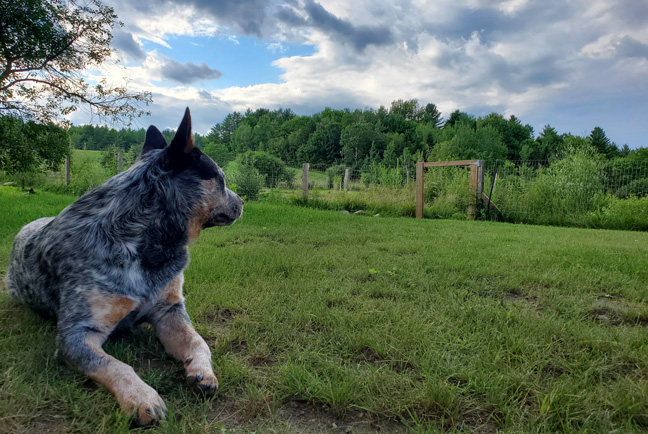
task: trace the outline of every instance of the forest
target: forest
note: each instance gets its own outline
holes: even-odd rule
[[[547,161],[560,155],[567,142],[589,144],[605,159],[626,158],[648,162],[648,148],[629,149],[628,145],[619,146],[610,139],[601,127],[594,127],[589,136],[578,138],[568,133],[560,133],[548,124],[536,135],[532,127],[513,115],[508,118],[494,112],[480,118],[455,109],[445,120],[435,104],[421,105],[416,99],[393,101],[389,108],[357,110],[327,108],[311,116],[298,116],[290,109],[269,110],[264,108],[231,113],[220,123],[214,125],[207,135],[195,135],[196,144],[222,166],[247,151],[263,151],[280,159],[292,167],[308,161],[313,168],[323,170],[336,164],[358,170],[376,163],[389,167],[425,160],[474,159],[524,161]],[[126,150],[143,143],[146,130],[117,130],[86,125],[71,127],[69,131],[72,145],[77,149],[104,150],[112,146]],[[173,136],[173,131],[167,130],[162,133],[169,138]]]

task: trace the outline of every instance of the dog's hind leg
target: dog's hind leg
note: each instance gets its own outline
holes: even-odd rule
[[[194,329],[185,308],[182,287],[184,279],[183,274],[179,274],[165,288],[160,299],[151,315],[151,321],[160,340],[168,353],[185,364],[188,383],[195,386],[203,392],[214,392],[218,385],[218,381],[213,372],[211,360],[211,352],[204,340]]]
[[[124,412],[128,414],[135,414],[137,424],[144,425],[165,417],[167,411],[165,404],[156,391],[139,378],[132,367],[105,353],[101,346],[115,326],[136,306],[137,301],[132,298],[103,293],[95,289],[83,293],[86,302],[76,303],[60,315],[58,323],[58,338],[61,352],[64,358],[94,380],[104,385],[113,393]],[[89,306],[90,312],[85,309]]]

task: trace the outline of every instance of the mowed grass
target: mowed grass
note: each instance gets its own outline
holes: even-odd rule
[[[382,428],[383,432],[643,432],[648,425],[648,233],[512,225],[499,223],[371,217],[264,203],[246,203],[244,216],[232,227],[207,229],[191,247],[192,261],[185,275],[185,297],[194,325],[210,345],[221,388],[213,399],[196,396],[183,385],[182,366],[165,355],[150,328],[105,346],[110,353],[134,366],[142,378],[158,390],[170,409],[169,419],[145,432],[371,432]],[[126,432],[130,425],[107,390],[55,361],[55,328],[1,294],[0,299],[0,431],[41,432],[46,427],[56,432]],[[4,187],[0,191],[0,264],[5,271],[11,240],[23,223],[59,212],[73,198],[41,193],[26,197]]]

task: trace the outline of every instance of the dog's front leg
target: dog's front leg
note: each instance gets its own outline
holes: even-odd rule
[[[204,340],[194,329],[185,308],[184,299],[182,292],[182,287],[184,280],[183,274],[180,274],[170,282],[164,290],[151,316],[151,321],[160,340],[168,353],[185,364],[188,383],[197,387],[204,392],[213,392],[218,386],[218,381],[213,372],[210,349]]]
[[[113,394],[126,414],[135,414],[137,424],[144,425],[165,417],[167,410],[165,404],[156,391],[139,378],[133,368],[109,355],[102,349],[102,345],[112,330],[138,304],[134,299],[105,293],[97,290],[83,292],[76,292],[75,297],[82,296],[86,300],[74,300],[74,303],[66,303],[66,307],[60,310],[66,314],[59,316],[58,333],[59,349],[65,359],[91,378],[107,387]],[[90,312],[86,311],[89,306]]]

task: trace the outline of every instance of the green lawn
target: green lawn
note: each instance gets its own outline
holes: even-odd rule
[[[244,216],[232,227],[206,230],[191,248],[192,260],[185,276],[187,307],[196,327],[210,345],[221,386],[213,400],[193,395],[182,383],[182,365],[165,356],[150,329],[106,346],[110,353],[133,365],[142,378],[158,390],[170,409],[168,420],[145,432],[313,432],[439,432],[643,432],[648,425],[648,233],[529,226],[498,223],[358,216],[275,204],[246,202]],[[0,293],[0,432],[126,432],[129,426],[109,392],[53,360],[55,328]],[[0,194],[0,275],[6,269],[11,240],[22,224],[39,217],[55,214],[74,198],[44,193],[27,196],[2,186]]]

